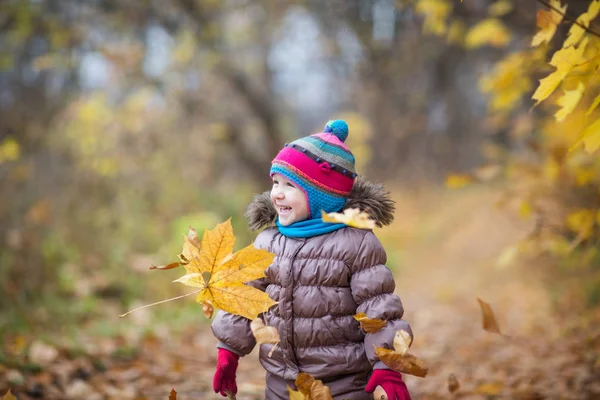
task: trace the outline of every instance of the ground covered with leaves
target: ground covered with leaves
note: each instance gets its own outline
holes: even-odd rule
[[[404,376],[414,399],[600,399],[600,315],[592,310],[582,311],[565,307],[568,302],[549,293],[542,267],[525,262],[507,265],[497,261],[503,250],[528,232],[529,227],[494,207],[495,193],[474,193],[400,202],[396,225],[378,232],[389,253],[389,262],[397,277],[397,291],[402,297],[406,310],[405,316],[415,331],[415,341],[410,351],[428,363],[429,373],[426,378]],[[10,390],[19,399],[168,399],[172,387],[177,391],[177,399],[217,399],[211,388],[216,356],[215,341],[198,304],[198,318],[176,334],[163,325],[152,329],[131,329],[125,334],[107,337],[81,337],[77,347],[61,343],[60,336],[54,341],[16,336],[7,338],[0,361],[0,394]],[[263,399],[264,376],[256,351],[241,360],[238,373],[238,399]],[[501,334],[490,333],[482,329],[481,311],[477,298],[490,304],[496,316]],[[104,324],[119,324],[118,313],[114,311]],[[180,307],[176,302],[161,307]],[[154,274],[146,279],[162,279]]]

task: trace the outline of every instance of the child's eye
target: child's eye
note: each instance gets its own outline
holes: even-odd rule
[[[277,180],[273,180],[273,184],[278,184],[279,182]]]
[[[293,184],[288,182],[287,185],[287,186],[291,187],[295,187]]]

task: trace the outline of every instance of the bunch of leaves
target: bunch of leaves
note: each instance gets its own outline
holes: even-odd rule
[[[195,230],[191,226],[188,234],[184,239],[183,249],[178,261],[162,266],[152,266],[151,269],[160,270],[167,270],[184,266],[186,274],[174,281],[188,286],[201,288],[193,292],[136,309],[120,316],[122,317],[139,309],[192,295],[197,293],[196,301],[203,304],[203,310],[206,316],[210,318],[215,307],[233,314],[243,316],[252,320],[276,303],[266,293],[246,284],[257,279],[264,277],[266,268],[273,262],[274,254],[250,245],[233,254],[235,239],[230,220],[219,224],[212,230],[205,230],[201,243]]]

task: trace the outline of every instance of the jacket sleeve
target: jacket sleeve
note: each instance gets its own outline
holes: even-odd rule
[[[386,327],[375,333],[367,333],[364,340],[366,354],[374,369],[380,369],[387,368],[374,353],[374,346],[393,349],[393,340],[397,330],[406,330],[412,338],[413,334],[409,324],[402,319],[404,310],[400,298],[394,294],[395,282],[392,273],[385,265],[387,257],[382,245],[372,232],[368,232],[363,238],[352,267],[351,287],[353,298],[358,305],[357,313],[363,312],[367,314],[368,318],[377,318],[387,320]]]
[[[212,332],[219,341],[217,347],[229,350],[241,356],[249,354],[256,345],[256,341],[251,331],[250,326],[251,320],[244,317],[219,310],[214,320],[211,325]],[[254,242],[254,246],[259,249],[268,249],[269,243],[265,236],[266,236],[264,231],[259,234]],[[247,283],[247,284],[265,292],[267,284],[265,277],[260,279]]]

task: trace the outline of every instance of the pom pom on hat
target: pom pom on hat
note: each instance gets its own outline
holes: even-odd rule
[[[333,133],[340,141],[345,142],[348,136],[349,131],[347,123],[343,120],[329,120],[325,126],[324,131],[326,133]]]

